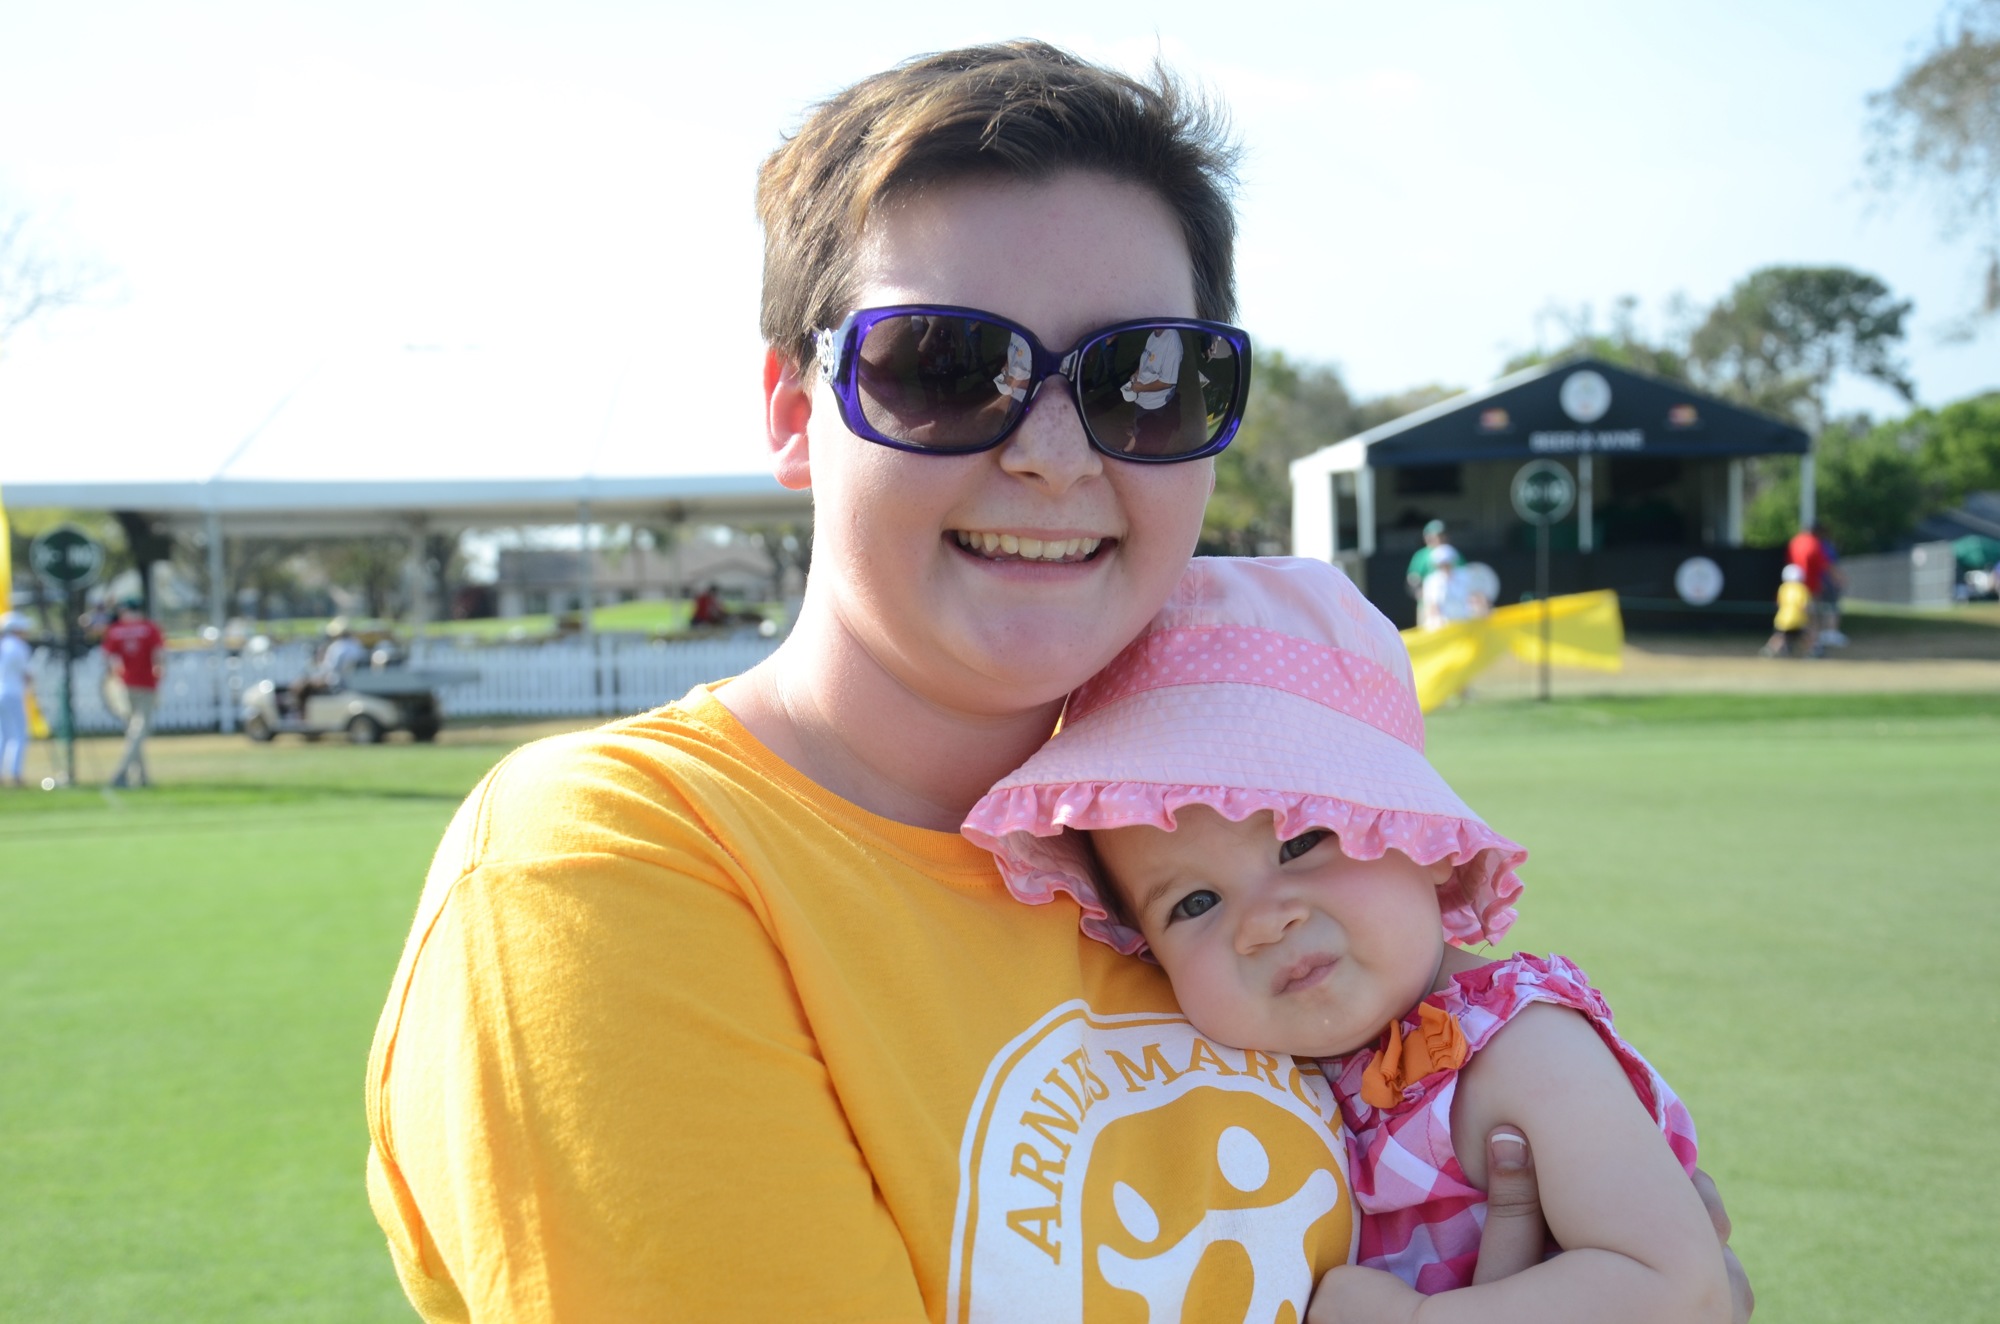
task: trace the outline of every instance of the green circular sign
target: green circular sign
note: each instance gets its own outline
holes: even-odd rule
[[[37,576],[59,590],[86,587],[96,582],[104,567],[105,555],[102,545],[74,526],[66,524],[49,529],[32,540],[28,559]]]
[[[1564,467],[1552,460],[1534,460],[1523,466],[1514,477],[1511,487],[1512,502],[1518,514],[1529,523],[1543,525],[1555,523],[1568,514],[1573,507],[1576,495],[1575,481]]]

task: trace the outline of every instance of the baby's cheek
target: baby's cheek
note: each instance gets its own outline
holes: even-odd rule
[[[1240,984],[1231,974],[1199,961],[1161,959],[1174,988],[1182,1011],[1202,1036],[1237,1046],[1257,1047],[1252,1030],[1258,1011]]]

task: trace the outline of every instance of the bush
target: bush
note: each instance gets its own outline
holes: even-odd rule
[[[1817,515],[1829,534],[1845,553],[1888,551],[1906,537],[1925,514],[1957,504],[1970,492],[2000,486],[2000,394],[1955,403],[1941,411],[1917,410],[1906,418],[1870,427],[1864,419],[1831,425],[1818,441]],[[1746,542],[1768,547],[1785,542],[1797,528],[1799,469],[1796,459],[1768,462],[1768,479],[1746,513]]]

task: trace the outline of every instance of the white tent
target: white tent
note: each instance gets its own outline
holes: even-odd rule
[[[754,367],[718,387],[714,367],[690,362],[688,347],[661,346],[603,354],[408,348],[328,362],[287,391],[9,377],[0,388],[0,496],[10,508],[62,507],[138,511],[171,528],[204,530],[215,562],[228,536],[403,533],[419,548],[425,535],[480,527],[591,522],[753,522],[809,518],[809,495],[781,488],[768,472]]]

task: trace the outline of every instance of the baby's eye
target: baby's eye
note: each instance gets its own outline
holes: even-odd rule
[[[1284,863],[1298,858],[1310,851],[1331,834],[1325,829],[1314,829],[1284,841],[1280,848],[1280,862]]]
[[[1169,923],[1184,919],[1191,919],[1199,916],[1219,904],[1220,899],[1214,892],[1207,890],[1197,890],[1180,899],[1169,912]]]

